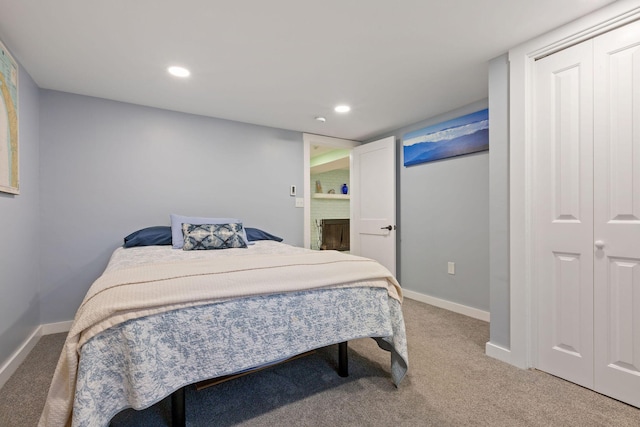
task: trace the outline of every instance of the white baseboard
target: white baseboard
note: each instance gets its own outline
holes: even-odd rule
[[[8,359],[0,368],[0,388],[4,386],[4,385],[18,368],[30,352],[35,346],[39,340],[42,334],[42,326],[38,326],[16,351]]]
[[[65,332],[68,332],[71,328],[73,321],[63,321],[65,322],[50,323],[41,325],[42,329],[42,335],[47,335]]]
[[[38,326],[14,353],[9,358],[0,368],[0,388],[2,388],[35,346],[41,337],[40,336],[58,333],[67,332],[70,330],[73,321],[64,321],[66,322],[61,322],[45,324]]]
[[[491,343],[492,342],[487,342],[485,346],[485,354],[490,357],[497,359],[506,363],[511,364],[511,352],[510,350]]]
[[[402,289],[403,295],[407,298],[422,302],[441,308],[474,318],[488,322],[490,322],[490,313],[485,311],[466,306],[426,295],[421,293],[405,289]],[[487,342],[485,346],[485,354],[488,356],[510,364],[511,364],[511,351],[507,349],[491,343],[492,342]]]
[[[422,302],[457,313],[488,322],[490,321],[490,313],[486,311],[481,310],[445,300],[433,297],[417,292],[402,288],[402,292],[405,297]]]

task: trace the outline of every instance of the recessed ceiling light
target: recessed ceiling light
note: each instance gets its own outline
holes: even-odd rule
[[[176,66],[172,66],[168,68],[168,72],[173,75],[177,77],[187,77],[190,75],[190,71],[187,69],[182,67]]]
[[[345,113],[350,111],[351,109],[351,107],[347,105],[339,105],[335,107],[334,110],[335,111],[339,113]]]
[[[322,116],[318,116],[314,118],[316,119],[314,120],[321,122],[326,122],[326,118]]]

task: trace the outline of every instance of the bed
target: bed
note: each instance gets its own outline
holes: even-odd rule
[[[273,240],[259,240],[246,247],[221,250],[177,250],[164,244],[116,249],[101,277],[92,285],[78,311],[59,360],[40,422],[40,426],[107,426],[114,415],[127,408],[144,409],[172,394],[175,421],[184,420],[183,387],[208,379],[224,376],[271,364],[311,350],[364,337],[374,337],[382,349],[391,352],[390,377],[397,386],[407,371],[407,346],[401,307],[401,288],[389,272],[375,261],[335,251],[313,251],[295,247]],[[346,345],[341,344],[341,358],[346,356]]]

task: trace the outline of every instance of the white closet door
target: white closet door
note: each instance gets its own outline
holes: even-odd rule
[[[587,41],[537,61],[534,79],[536,103],[534,127],[535,133],[534,172],[535,264],[534,291],[537,291],[537,324],[538,368],[586,387],[593,388],[593,127],[593,64],[592,41]]]
[[[594,270],[595,284],[595,390],[620,400],[640,407],[640,21],[594,39],[595,89],[595,150],[594,237],[596,241]]]

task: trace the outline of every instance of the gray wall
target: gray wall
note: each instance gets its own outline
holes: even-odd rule
[[[506,349],[510,348],[510,303],[509,280],[509,153],[508,94],[509,74],[508,55],[506,54],[489,61],[489,106],[490,128],[490,262],[490,308],[491,312],[490,339],[491,343]]]
[[[41,322],[47,323],[72,319],[87,289],[104,269],[113,250],[121,244],[123,237],[139,228],[154,225],[169,225],[169,214],[174,213],[199,216],[239,217],[246,225],[261,228],[284,238],[286,243],[302,246],[303,242],[303,209],[296,209],[294,198],[289,196],[289,185],[303,188],[303,146],[301,133],[173,112],[60,92],[42,91],[40,104],[41,146],[41,232],[39,236],[42,263]]]
[[[489,151],[478,153],[407,167],[403,166],[402,156],[398,155],[399,183],[399,279],[404,288],[426,295],[489,312]],[[486,108],[488,104],[486,99],[380,136],[373,140],[394,134],[401,154],[402,144],[401,139],[405,133]],[[455,262],[456,275],[446,273],[449,260]]]
[[[40,324],[38,298],[38,294],[40,278],[39,269],[40,260],[39,255],[40,226],[39,207],[40,194],[39,165],[39,119],[38,114],[39,92],[37,87],[25,70],[20,66],[19,73],[19,97],[18,101],[19,129],[20,195],[12,195],[0,192],[0,271],[0,366],[4,363],[10,356]]]

